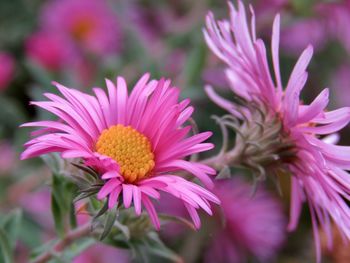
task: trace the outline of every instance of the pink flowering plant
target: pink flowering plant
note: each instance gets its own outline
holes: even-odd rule
[[[347,125],[350,120],[350,108],[346,107],[348,82],[348,24],[349,4],[345,1],[308,3],[286,0],[244,3],[240,0],[226,3],[187,0],[159,2],[147,1],[67,0],[48,0],[30,5],[0,3],[0,22],[7,26],[0,30],[0,186],[0,262],[10,263],[107,262],[202,262],[206,263],[287,262],[329,262],[342,263],[350,261],[350,152]],[[14,7],[23,24],[6,17]],[[319,89],[329,84],[331,88]]]

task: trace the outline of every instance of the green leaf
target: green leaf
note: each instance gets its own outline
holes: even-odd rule
[[[106,220],[104,225],[104,229],[100,237],[100,240],[102,240],[107,237],[110,232],[111,231],[114,224],[116,220],[117,212],[117,206],[106,213]]]
[[[108,202],[106,201],[103,206],[93,218],[93,220],[95,220],[99,217],[101,216],[108,211]]]
[[[76,186],[65,176],[55,173],[53,173],[52,180],[52,197],[51,206],[55,224],[55,228],[59,236],[63,235],[64,231],[65,221],[66,223],[70,222],[74,227],[74,222],[73,213],[75,213],[73,202],[73,197],[76,191]]]
[[[46,251],[51,250],[53,246],[57,243],[58,239],[54,239],[35,248],[31,251],[30,258],[32,260],[39,256],[41,254],[45,252]]]
[[[173,251],[164,245],[164,244],[160,239],[157,233],[153,232],[151,232],[147,234],[146,244],[148,252],[154,255],[156,255],[163,258],[168,259],[174,262],[183,262],[182,258]]]
[[[64,221],[63,212],[60,207],[59,202],[53,192],[52,191],[51,202],[51,208],[54,220],[55,227],[56,233],[57,231],[58,236],[62,238],[64,235]]]
[[[130,232],[129,228],[125,225],[121,224],[117,219],[114,223],[114,226],[121,231],[121,232],[127,241],[129,240],[131,236],[130,237]]]
[[[12,253],[10,241],[7,235],[2,227],[0,227],[0,249],[1,247],[0,260],[2,257],[2,261],[5,263],[12,263],[14,262],[13,257],[13,253]]]
[[[72,262],[74,258],[80,254],[89,247],[95,243],[96,243],[96,240],[93,238],[87,237],[89,238],[83,238],[78,240],[64,250],[65,251],[61,253],[63,254],[59,254],[59,259],[57,257],[56,260],[60,260],[62,261],[55,261],[58,262]]]
[[[76,228],[77,226],[77,220],[75,211],[75,207],[73,202],[71,202],[70,212],[69,215],[70,215],[69,218],[70,224],[72,228]]]
[[[100,179],[99,178],[99,176],[97,172],[91,168],[77,163],[72,163],[72,165],[85,172],[89,175],[90,175],[96,180]]]
[[[16,243],[17,237],[19,233],[22,219],[22,212],[20,209],[16,209],[5,216],[2,220],[1,225],[2,227],[6,232],[10,242],[11,248],[14,249]]]

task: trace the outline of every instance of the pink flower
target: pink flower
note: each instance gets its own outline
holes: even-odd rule
[[[32,60],[39,64],[43,67],[49,70],[59,70],[63,67],[68,65],[73,62],[76,55],[73,50],[72,46],[68,45],[63,38],[56,34],[51,33],[47,32],[37,32],[28,38],[26,42],[26,52],[28,57]]]
[[[350,77],[349,79],[350,73],[350,65],[348,64],[343,64],[337,68],[331,78],[331,82],[332,86],[336,87],[334,93],[335,104],[339,106],[344,106],[350,103],[350,99],[348,96],[344,96],[350,91]]]
[[[75,44],[75,45],[98,55],[102,55],[117,52],[120,47],[121,34],[118,21],[116,16],[112,9],[105,0],[50,0],[44,8],[41,15],[41,22],[45,31],[49,31],[66,38],[67,41]]]
[[[44,94],[50,101],[32,102],[32,104],[51,112],[60,119],[56,121],[42,121],[23,124],[22,127],[44,127],[44,129],[34,132],[35,138],[25,144],[27,149],[22,153],[21,158],[25,159],[52,152],[60,152],[63,158],[82,158],[87,166],[91,166],[100,172],[105,183],[98,193],[98,198],[102,200],[107,197],[110,208],[116,206],[121,195],[123,196],[123,204],[127,209],[133,204],[137,215],[141,214],[141,203],[148,212],[152,221],[156,228],[160,228],[160,222],[151,199],[160,199],[160,191],[166,192],[180,199],[188,211],[196,227],[200,228],[200,220],[196,210],[202,207],[208,214],[212,214],[209,201],[219,203],[217,197],[202,187],[174,174],[177,170],[195,175],[208,186],[212,186],[212,182],[209,176],[215,174],[215,170],[203,164],[188,161],[183,158],[196,153],[206,151],[213,148],[212,143],[202,143],[212,135],[209,131],[192,136],[188,136],[191,126],[183,126],[190,117],[193,111],[188,99],[178,102],[180,90],[176,87],[172,87],[169,80],[149,81],[149,75],[145,74],[137,83],[132,92],[128,94],[127,85],[122,77],[117,77],[117,88],[111,81],[107,80],[108,95],[100,88],[93,88],[95,97],[55,83],[64,98],[50,93]]]
[[[311,19],[306,19],[295,22],[288,26],[283,29],[281,36],[281,45],[286,53],[299,54],[307,45],[311,44],[316,50],[320,49],[324,47],[329,37],[326,22],[322,20],[317,18]]]
[[[15,67],[15,62],[13,58],[10,54],[4,52],[0,52],[0,90],[3,90],[8,87],[13,78]]]
[[[320,20],[324,21],[327,25],[328,39],[335,39],[339,41],[347,51],[350,54],[350,32],[349,28],[350,18],[350,6],[349,1],[339,1],[341,2],[329,3],[321,3],[315,6],[315,11],[318,15]]]
[[[286,88],[282,88],[279,63],[279,38],[280,18],[278,14],[274,20],[272,36],[272,57],[274,76],[270,73],[265,45],[262,40],[256,38],[254,14],[252,9],[252,16],[250,26],[247,22],[246,13],[243,5],[240,1],[238,10],[230,3],[231,20],[216,23],[211,13],[207,18],[207,28],[205,35],[207,42],[212,51],[228,65],[226,76],[230,82],[232,91],[246,101],[247,107],[242,107],[221,98],[208,86],[207,91],[209,96],[218,104],[238,118],[248,118],[252,116],[248,107],[253,104],[268,111],[268,116],[275,116],[281,123],[283,136],[287,137],[293,146],[294,158],[289,158],[283,164],[292,175],[292,190],[289,230],[296,229],[303,202],[307,202],[309,206],[313,225],[316,244],[317,260],[320,261],[320,251],[318,229],[320,224],[331,240],[331,220],[335,223],[344,236],[350,239],[350,209],[347,203],[350,198],[350,175],[345,171],[350,169],[350,147],[334,145],[338,139],[336,132],[346,126],[350,119],[350,108],[343,108],[332,111],[325,110],[329,100],[329,94],[328,89],[323,90],[310,105],[303,104],[300,98],[300,94],[307,80],[306,68],[311,59],[313,51],[311,46],[307,47],[300,57],[293,70],[287,84]],[[283,158],[276,153],[275,158],[276,162]]]
[[[205,262],[228,262],[235,263],[246,262],[247,258],[247,254],[251,254],[261,261],[268,262],[273,258],[285,239],[285,234],[286,219],[283,213],[282,207],[276,199],[262,188],[258,190],[252,197],[251,186],[240,179],[236,178],[232,180],[224,180],[216,181],[216,186],[213,192],[220,198],[225,224],[224,228],[219,230],[213,239],[213,243],[208,246],[208,250],[205,257]]]

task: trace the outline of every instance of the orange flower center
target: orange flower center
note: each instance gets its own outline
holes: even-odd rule
[[[92,30],[94,26],[93,22],[87,19],[83,19],[80,21],[76,22],[73,26],[72,30],[72,34],[75,39],[79,41],[83,40],[89,35]]]
[[[125,126],[118,124],[104,130],[98,139],[96,146],[96,151],[113,159],[120,165],[120,172],[126,181],[131,182],[131,183],[144,178],[148,176],[154,167],[155,164],[151,144],[147,137],[137,131],[130,126]]]

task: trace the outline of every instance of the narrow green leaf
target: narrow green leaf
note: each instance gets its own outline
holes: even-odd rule
[[[74,198],[73,202],[75,203],[81,200],[91,196],[95,194],[95,192],[85,192],[81,193],[77,196]]]
[[[12,249],[14,249],[16,242],[20,229],[22,217],[22,211],[19,209],[15,209],[15,210],[6,215],[3,219],[1,223],[3,228],[6,232],[8,236],[10,243]]]
[[[72,165],[85,172],[89,175],[91,175],[95,180],[99,179],[99,176],[97,172],[91,168],[80,164],[74,163],[72,163]]]
[[[106,216],[106,220],[104,225],[104,229],[100,237],[100,240],[102,240],[107,237],[110,232],[111,231],[114,224],[116,220],[117,213],[117,209],[116,207],[114,208],[108,212]]]
[[[3,229],[3,228],[0,227],[0,245],[1,251],[0,256],[1,256],[4,263],[14,263],[12,249],[11,251],[11,246],[10,241],[7,235]]]
[[[59,237],[63,237],[64,235],[64,221],[62,211],[54,194],[52,194],[51,201],[51,208],[54,220],[55,225],[55,229]]]
[[[103,206],[93,218],[93,220],[95,220],[99,217],[101,216],[108,211],[108,202],[106,201]]]
[[[76,228],[77,226],[77,220],[76,216],[75,207],[73,202],[71,202],[70,215],[70,224],[72,228]]]
[[[115,220],[114,225],[117,229],[119,229],[124,236],[126,240],[129,240],[130,238],[130,232],[129,228],[125,225],[121,224],[118,220]]]
[[[149,232],[147,236],[146,246],[149,253],[156,255],[163,258],[168,259],[174,262],[183,262],[182,258],[173,251],[164,245],[164,244],[160,239],[157,233],[153,232]]]

